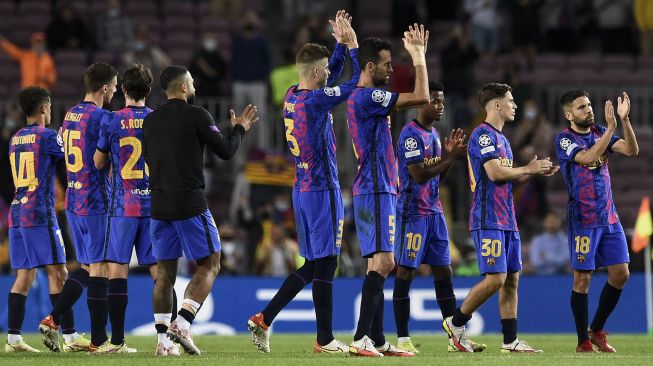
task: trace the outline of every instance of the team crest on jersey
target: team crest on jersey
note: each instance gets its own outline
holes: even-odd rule
[[[586,255],[579,254],[577,257],[577,261],[580,263],[584,263],[586,259],[585,256]]]
[[[487,260],[487,264],[490,266],[494,266],[496,263],[495,259],[493,258],[488,258]]]
[[[482,146],[487,146],[491,144],[491,140],[489,136],[486,134],[484,134],[479,137],[478,141],[481,147]]]
[[[415,150],[417,147],[417,140],[411,137],[406,140],[404,144],[406,149],[410,151]]]
[[[563,150],[567,150],[567,149],[571,144],[571,143],[570,139],[566,138],[562,138],[560,141],[560,146]]]
[[[375,102],[379,103],[383,102],[385,98],[386,92],[385,92],[381,90],[376,90],[372,92],[372,98]]]
[[[412,251],[410,252],[409,252],[407,256],[409,260],[414,261],[416,258],[416,252]]]
[[[340,94],[340,90],[338,86],[332,88],[330,87],[326,87],[325,86],[324,91],[327,96],[339,96]]]
[[[63,140],[61,135],[57,134],[56,139],[57,144],[63,148]]]

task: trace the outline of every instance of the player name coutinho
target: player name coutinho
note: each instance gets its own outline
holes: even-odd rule
[[[67,112],[64,119],[69,122],[79,122],[83,116],[83,113],[79,113]]]
[[[11,143],[11,145],[28,144],[35,143],[36,138],[36,134],[31,134],[27,135],[21,136],[16,136],[12,138]]]
[[[121,129],[127,129],[142,128],[143,123],[143,119],[122,119],[121,122]]]

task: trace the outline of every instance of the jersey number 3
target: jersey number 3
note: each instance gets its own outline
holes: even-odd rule
[[[290,118],[284,118],[284,123],[286,128],[286,132],[285,134],[287,142],[291,152],[294,156],[300,156],[300,151],[299,146],[295,136],[292,135],[292,131],[294,130],[294,120]]]

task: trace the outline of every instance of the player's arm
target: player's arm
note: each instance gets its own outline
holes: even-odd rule
[[[330,72],[326,85],[329,86],[339,79],[344,68],[344,63],[346,58],[345,47],[351,50],[358,47],[355,35],[355,32],[353,39],[346,34],[343,34],[344,28],[342,22],[346,22],[351,29],[351,16],[344,10],[339,10],[336,15],[335,20],[329,20],[333,30],[332,36],[334,37],[337,43],[333,53],[330,58],[328,67]]]
[[[619,139],[612,144],[611,149],[613,151],[628,156],[637,156],[639,152],[639,149],[635,134],[629,119],[630,104],[630,100],[626,92],[623,92],[623,99],[619,96],[617,111],[622,122],[624,133],[624,139]]]
[[[613,135],[616,129],[617,124],[612,103],[609,99],[605,104],[605,113],[607,125],[607,129],[603,134],[591,148],[587,150],[582,150],[577,153],[574,158],[574,161],[579,164],[588,165],[592,164],[600,158],[609,147],[611,142],[613,139]]]
[[[198,109],[198,114],[194,120],[197,129],[201,139],[217,156],[224,160],[229,160],[236,152],[246,131],[259,119],[256,115],[257,110],[256,106],[248,105],[240,116],[236,116],[234,111],[230,109],[231,121],[233,128],[230,136],[226,137],[221,133],[215,124],[210,114],[204,109]]]
[[[358,48],[357,37],[351,25],[351,18],[343,17],[337,17],[335,22],[332,22],[335,37],[348,46],[352,65],[352,69],[353,73],[351,78],[346,82],[338,86],[331,88],[318,89],[313,91],[313,95],[316,99],[316,105],[325,111],[331,110],[334,107],[347,99],[359,81],[360,75],[360,69],[357,57]]]
[[[494,182],[503,182],[510,181],[523,182],[527,180],[529,176],[536,175],[540,175],[549,176],[554,174],[560,168],[555,166],[554,167],[549,158],[538,160],[536,155],[529,163],[528,165],[520,167],[513,167],[501,166],[498,158],[492,159],[485,162],[483,166],[490,180]]]
[[[64,153],[63,140],[61,136],[56,132],[52,131],[47,137],[47,154],[51,156],[56,160],[64,159]]]
[[[410,26],[408,31],[404,33],[404,46],[411,57],[415,68],[415,84],[413,93],[400,93],[395,105],[395,109],[417,107],[425,104],[429,102],[428,84],[428,78],[426,66],[426,61],[425,57],[429,35],[429,32],[425,30],[423,25],[419,25],[415,22],[414,26]]]
[[[447,153],[444,158],[437,163],[431,166],[426,167],[422,161],[417,161],[407,166],[410,175],[417,183],[421,184],[441,174],[445,176],[455,161],[464,158],[466,155],[468,146],[462,142],[464,142],[465,136],[461,129],[457,130],[452,130],[449,139],[445,138],[445,150]]]
[[[110,122],[112,118],[112,114],[104,114],[100,122],[100,126],[99,137],[95,152],[93,156],[94,166],[99,170],[105,169],[109,162],[110,142]]]

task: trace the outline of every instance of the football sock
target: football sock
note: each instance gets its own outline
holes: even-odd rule
[[[623,291],[614,287],[606,282],[606,283],[602,290],[599,300],[599,304],[595,315],[590,327],[593,331],[603,330],[606,322],[608,318],[616,306]]]
[[[456,300],[452,283],[450,279],[440,281],[436,280],[434,282],[437,301],[444,319],[454,315],[456,307]]]
[[[333,303],[333,280],[337,266],[337,256],[330,257],[319,259],[315,261],[315,267],[312,291],[313,301],[315,306],[317,333],[317,341],[319,345],[326,345],[334,340],[332,329]]]
[[[56,324],[62,323],[62,315],[68,311],[72,311],[73,306],[81,296],[85,288],[87,287],[89,279],[89,272],[82,268],[80,268],[69,274],[68,278],[65,282],[59,297],[50,314]]]
[[[177,301],[177,296],[176,292],[173,287],[172,306],[172,312],[171,321],[174,321],[177,317],[177,311],[178,313],[177,306],[178,306]]]
[[[106,327],[108,315],[108,278],[98,277],[89,277],[88,284],[87,301],[91,323],[91,341],[95,346],[99,346],[106,342],[108,338],[106,332]]]
[[[287,277],[278,291],[262,312],[266,325],[271,325],[273,321],[281,310],[305,287],[312,282],[314,275],[315,261],[306,261],[303,266],[298,269]]]
[[[371,340],[374,342],[376,347],[380,347],[386,344],[386,339],[384,333],[384,310],[385,300],[384,295],[383,288],[381,288],[380,296],[380,300],[371,326],[370,335]]]
[[[371,336],[371,329],[378,307],[383,295],[383,286],[386,279],[376,271],[369,271],[367,274],[363,283],[360,310],[360,314],[354,339],[356,342],[366,336]]]
[[[409,292],[411,285],[411,281],[398,278],[395,279],[393,294],[393,306],[396,325],[397,333],[397,337],[409,337],[408,325],[410,314],[410,303]]]
[[[167,337],[166,333],[171,322],[172,313],[155,313],[154,316],[155,323],[155,327],[157,334],[158,342],[163,343],[166,347],[170,345],[171,341]]]
[[[109,317],[111,324],[111,344],[118,345],[124,343],[125,315],[128,302],[128,286],[127,279],[123,278],[109,279],[108,296],[108,301]]]
[[[517,339],[517,318],[510,318],[508,319],[502,319],[501,321],[503,337],[503,344],[510,344]]]
[[[571,299],[571,303],[572,313],[574,317],[578,339],[578,345],[585,341],[589,339],[588,328],[588,294],[578,293],[572,290]]]
[[[461,327],[465,325],[472,317],[472,315],[463,314],[459,306],[454,312],[452,320],[452,325],[456,327]]]
[[[21,294],[17,293],[10,292],[8,296],[8,334],[20,335],[25,314],[25,310],[26,296]],[[15,343],[14,341],[9,343]]]
[[[60,326],[63,335],[68,335],[75,334],[76,332],[74,324],[74,316],[72,308],[70,308],[64,312],[61,318],[61,322]],[[50,300],[53,307],[54,307],[58,300],[60,294],[50,294]]]

